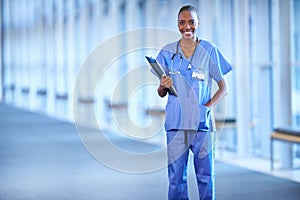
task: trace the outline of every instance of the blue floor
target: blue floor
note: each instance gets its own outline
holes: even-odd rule
[[[153,172],[136,174],[120,172],[104,165],[92,156],[86,149],[81,141],[73,124],[56,120],[45,116],[18,109],[4,104],[0,104],[0,200],[11,199],[38,199],[79,200],[84,199],[99,200],[165,200],[167,196],[167,172],[165,168]],[[218,200],[300,200],[300,184],[251,171],[222,163],[216,161],[216,194]],[[190,194],[191,200],[198,198],[193,180],[191,180]],[[119,143],[132,146],[132,142],[124,140]],[[148,144],[144,148],[152,148]],[[105,152],[109,156],[113,156],[109,152]]]

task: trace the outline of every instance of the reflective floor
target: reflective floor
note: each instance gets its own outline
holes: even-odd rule
[[[168,182],[167,177],[167,169],[163,168],[149,172],[139,173],[127,173],[103,163],[88,151],[78,134],[76,128],[73,124],[61,121],[37,114],[0,104],[0,199],[30,199],[71,199],[120,200],[124,199],[143,200],[162,200],[167,199]],[[290,181],[232,165],[218,159],[216,163],[216,195],[218,200],[233,200],[248,199],[263,200],[270,199],[283,200],[287,199],[292,200],[300,199],[300,183]],[[192,161],[190,161],[188,172],[189,193],[191,200],[199,199],[197,192],[197,188],[192,166]],[[138,148],[149,150],[155,147],[145,143],[136,143],[120,138],[114,138],[118,144],[128,147],[128,150],[134,150]],[[126,159],[106,150],[102,154],[111,159],[123,163],[128,167],[136,167],[135,161]],[[101,149],[102,143],[95,142],[96,146]],[[154,159],[155,162],[165,157],[161,156]],[[146,163],[140,163],[141,167]]]
[[[297,160],[294,161],[294,165],[292,168],[286,169],[282,169],[280,165],[279,161],[275,161],[274,164],[274,170],[270,170],[270,160],[265,158],[252,157],[244,158],[240,158],[236,156],[228,154],[224,155],[224,152],[221,157],[217,152],[216,157],[216,159],[219,161],[248,169],[277,177],[282,178],[289,180],[295,181],[300,183],[300,162]]]

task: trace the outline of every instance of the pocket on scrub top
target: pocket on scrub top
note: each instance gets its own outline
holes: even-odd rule
[[[200,121],[198,129],[202,131],[209,131],[210,129],[211,112],[211,108],[208,107],[203,105],[201,105],[199,106],[200,110]]]
[[[169,102],[166,107],[165,127],[167,129],[165,130],[174,129],[178,129],[179,126],[180,128],[180,119],[181,111],[177,104],[173,102]]]

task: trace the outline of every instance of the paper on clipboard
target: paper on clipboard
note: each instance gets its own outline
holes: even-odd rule
[[[164,70],[155,59],[147,56],[145,56],[150,65],[158,77],[160,78],[163,76],[161,75],[166,75],[165,71]],[[172,88],[169,88],[170,92],[171,93],[176,96],[178,96],[177,92],[174,86],[170,87]]]

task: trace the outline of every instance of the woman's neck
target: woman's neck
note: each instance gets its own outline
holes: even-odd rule
[[[193,55],[196,49],[197,44],[198,40],[193,38],[189,39],[183,38],[180,40],[180,47],[185,57],[188,58]]]
[[[181,47],[188,47],[195,46],[195,42],[197,41],[196,37],[194,38],[182,38],[181,41]]]

